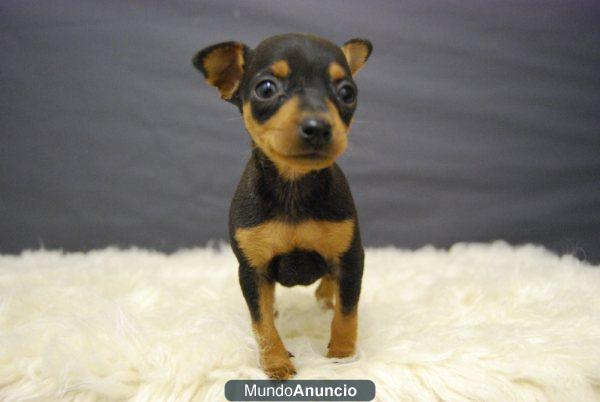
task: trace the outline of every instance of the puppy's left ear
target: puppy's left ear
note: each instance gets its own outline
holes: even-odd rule
[[[368,59],[372,51],[372,45],[370,41],[366,39],[355,38],[350,40],[344,44],[341,48],[344,54],[346,59],[352,75],[356,74],[364,65]]]
[[[202,72],[207,82],[218,89],[222,99],[232,101],[238,89],[244,73],[244,67],[251,50],[245,44],[238,42],[223,42],[208,47],[198,52],[193,59],[193,64],[198,70]]]

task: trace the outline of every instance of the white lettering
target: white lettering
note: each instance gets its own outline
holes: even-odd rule
[[[252,397],[257,395],[257,388],[256,384],[253,384],[251,389],[248,384],[245,384],[244,387],[244,392],[245,396],[247,396]]]
[[[350,387],[347,392],[347,395],[351,397],[353,397],[357,395],[357,389],[354,387]]]

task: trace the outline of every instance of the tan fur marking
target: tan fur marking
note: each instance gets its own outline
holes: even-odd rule
[[[340,116],[336,107],[331,100],[327,99],[326,104],[328,111],[327,115],[332,126],[333,140],[333,146],[336,157],[343,153],[347,146],[348,141],[347,136],[350,127],[345,125]]]
[[[332,309],[334,306],[333,300],[337,285],[335,278],[333,275],[330,274],[325,276],[321,279],[319,284],[315,292],[316,297],[318,302],[323,309]]]
[[[222,99],[230,99],[237,89],[243,75],[243,47],[240,43],[234,45],[215,49],[207,55],[205,57],[202,62],[207,75],[206,80],[209,84],[217,87]]]
[[[328,68],[328,71],[331,81],[334,82],[338,81],[346,77],[346,73],[342,66],[339,63],[335,62],[331,62]]]
[[[275,256],[289,252],[296,248],[315,251],[328,261],[336,263],[341,254],[349,249],[354,233],[354,223],[352,219],[341,221],[328,221],[308,220],[295,224],[276,220],[272,220],[250,228],[237,228],[235,237],[250,265],[261,270],[265,269],[270,260]]]
[[[347,314],[343,314],[340,299],[339,291],[336,291],[334,316],[331,325],[331,335],[327,357],[334,358],[342,358],[349,357],[355,354],[357,337],[358,321],[358,315],[356,309]]]
[[[291,73],[291,69],[287,61],[283,60],[279,60],[279,61],[274,62],[270,67],[271,72],[277,77],[283,79],[288,77]]]
[[[356,74],[364,65],[369,55],[369,51],[367,47],[362,43],[358,42],[352,42],[343,46],[342,50],[345,56],[351,71],[352,75]]]
[[[298,131],[299,122],[305,117],[299,107],[299,98],[294,96],[281,106],[277,112],[267,121],[261,124],[253,119],[249,101],[243,105],[243,116],[245,125],[255,143],[275,164],[279,172],[285,179],[294,180],[311,171],[322,169],[331,165],[335,160],[345,149],[347,145],[347,128],[343,123],[336,108],[331,101],[327,99],[328,112],[320,115],[332,124],[332,142],[331,151],[328,157],[317,160],[292,156],[301,152]]]
[[[289,355],[278,333],[274,323],[274,314],[273,309],[275,284],[263,281],[259,285],[259,305],[261,318],[259,322],[253,322],[253,328],[257,342],[259,346],[261,364],[267,375],[272,378],[281,379],[288,379],[296,373],[293,365],[290,360]]]

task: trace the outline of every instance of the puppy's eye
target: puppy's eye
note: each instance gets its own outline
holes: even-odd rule
[[[351,104],[355,101],[356,97],[356,91],[353,86],[347,83],[345,83],[338,87],[337,94],[341,101],[347,104]]]
[[[258,98],[263,100],[267,100],[273,98],[278,92],[278,88],[276,83],[269,79],[261,81],[256,85],[255,89],[255,93]]]

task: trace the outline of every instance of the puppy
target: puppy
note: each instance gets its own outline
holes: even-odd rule
[[[325,308],[334,308],[327,357],[338,358],[349,357],[355,353],[357,337],[357,305],[360,294],[364,255],[355,207],[346,178],[335,161],[346,149],[348,132],[357,104],[357,88],[353,78],[370,56],[373,45],[366,39],[352,39],[340,47],[320,37],[304,34],[285,34],[268,38],[253,49],[240,42],[224,42],[202,49],[193,59],[194,66],[201,71],[208,83],[218,89],[221,97],[239,108],[252,142],[252,152],[231,204],[229,219],[230,243],[239,262],[239,282],[251,316],[253,328],[259,347],[261,364],[268,377],[287,380],[297,372],[274,324],[274,292],[276,283],[286,286],[309,285],[320,279],[316,294],[317,299]]]

